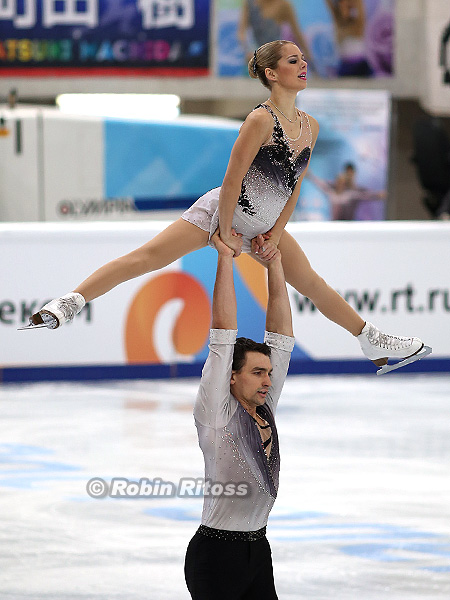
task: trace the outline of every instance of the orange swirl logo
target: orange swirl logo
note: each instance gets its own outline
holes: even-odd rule
[[[191,362],[207,341],[210,326],[211,314],[210,300],[207,292],[200,282],[192,276],[183,272],[167,272],[154,277],[141,288],[133,299],[127,316],[125,332],[125,344],[128,363],[158,363]]]
[[[266,268],[251,258],[250,254],[241,254],[235,261],[236,266],[239,273],[247,288],[260,307],[266,312],[267,307],[268,297],[267,279]]]

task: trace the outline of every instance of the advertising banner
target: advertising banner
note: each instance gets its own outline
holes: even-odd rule
[[[85,0],[81,2],[76,0],[3,0],[0,4],[0,72],[8,76],[82,75],[126,75],[147,74],[177,76],[207,75],[208,71],[209,19],[210,0]]]
[[[104,120],[104,146],[105,152],[104,183],[106,197],[133,197],[136,211],[149,211],[156,209],[187,208],[201,196],[211,189],[220,186],[224,177],[232,147],[237,137],[241,123],[237,121],[205,117],[181,118],[171,122],[137,122],[133,123],[116,120]]]
[[[125,218],[152,218],[153,211],[181,210],[187,208],[208,190],[221,185],[233,144],[238,134],[239,122],[208,118],[180,118],[169,122],[138,121],[114,119],[98,119],[62,118],[48,113],[44,120],[45,176],[45,220],[121,220]]]
[[[349,77],[390,77],[393,73],[394,32],[395,28],[395,0],[217,0],[216,25],[218,45],[217,56],[217,73],[221,76],[234,77],[247,75],[247,64],[255,49],[268,42],[278,39],[293,41],[301,48],[309,62],[309,73],[322,78]]]
[[[424,3],[424,21],[425,59],[426,63],[425,68],[426,79],[425,84],[421,86],[421,97],[424,107],[432,114],[436,116],[450,116],[450,5],[448,0],[436,0]]]
[[[1,110],[4,126],[0,141],[0,221],[66,221],[148,219],[154,218],[155,211],[183,211],[207,191],[222,184],[232,146],[237,138],[240,122],[232,120],[207,117],[181,117],[166,121],[111,119],[64,114],[56,109],[30,109]],[[173,218],[173,212],[158,217]]]
[[[99,266],[143,244],[159,232],[166,224],[140,223],[123,224],[45,224],[3,225],[0,229],[0,246],[3,259],[0,268],[2,287],[0,301],[0,363],[5,381],[15,377],[89,377],[95,368],[97,377],[133,376],[137,371],[142,376],[169,376],[186,372],[198,375],[207,353],[212,297],[217,260],[216,252],[209,247],[193,253],[164,269],[124,283],[87,305],[72,323],[54,331],[47,330],[17,331],[47,300],[68,292]],[[443,223],[432,223],[320,224],[292,224],[288,229],[302,245],[314,268],[367,320],[374,323],[383,331],[396,335],[416,335],[433,348],[433,355],[409,367],[418,370],[450,370],[450,294],[447,263],[441,259],[450,252],[447,226]],[[306,297],[289,287],[296,343],[292,359],[292,372],[375,372],[375,366],[362,356],[358,341],[350,334],[324,317]],[[260,341],[264,330],[267,293],[265,269],[246,254],[234,261],[239,334]]]
[[[373,90],[310,90],[299,93],[297,100],[298,107],[314,117],[319,121],[320,131],[306,177],[303,182],[299,200],[295,214],[296,219],[312,221],[323,220],[380,220],[385,219],[388,178],[390,120],[390,97],[388,92]]]

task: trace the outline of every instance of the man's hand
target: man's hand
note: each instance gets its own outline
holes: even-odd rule
[[[252,239],[252,251],[259,259],[263,261],[268,262],[274,259],[279,252],[277,246],[274,241],[270,240],[271,235],[270,231],[265,234],[260,234],[255,238]]]
[[[233,228],[231,231],[231,236],[227,238],[220,235],[219,228],[215,233],[212,238],[214,242],[215,238],[215,235],[218,234],[222,243],[232,250],[234,257],[238,257],[241,253],[242,245],[242,234],[237,234]]]
[[[234,229],[231,230],[233,243],[236,249],[230,245],[226,244],[221,238],[219,228],[213,235],[211,239],[215,247],[219,254],[224,256],[229,255],[236,257],[241,253],[242,241],[242,234],[237,234]]]

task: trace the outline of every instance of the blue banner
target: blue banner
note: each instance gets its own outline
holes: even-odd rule
[[[86,69],[112,67],[124,70],[132,68],[157,69],[159,74],[183,74],[181,70],[186,69],[188,74],[207,74],[208,65],[209,23],[210,0],[1,0],[0,5],[0,69],[25,71],[40,68]]]
[[[132,197],[136,210],[175,209],[187,208],[210,189],[221,186],[232,147],[238,135],[239,122],[224,123],[207,121],[181,120],[170,122],[137,122],[106,119],[104,125],[104,181],[105,197],[112,198]]]

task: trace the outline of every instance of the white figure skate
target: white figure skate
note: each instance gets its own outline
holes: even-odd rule
[[[29,319],[29,325],[18,328],[21,330],[25,330],[45,327],[49,329],[56,329],[64,324],[72,321],[75,315],[79,313],[85,305],[85,299],[80,293],[71,293],[54,300],[43,306],[41,310],[34,314]]]
[[[415,337],[392,336],[381,332],[372,324],[367,321],[361,333],[357,336],[364,354],[370,360],[377,366],[382,368],[377,371],[377,375],[381,375],[409,364],[421,359],[428,355],[432,352],[432,348],[425,346],[421,340]],[[387,364],[390,357],[401,361],[391,365]]]

